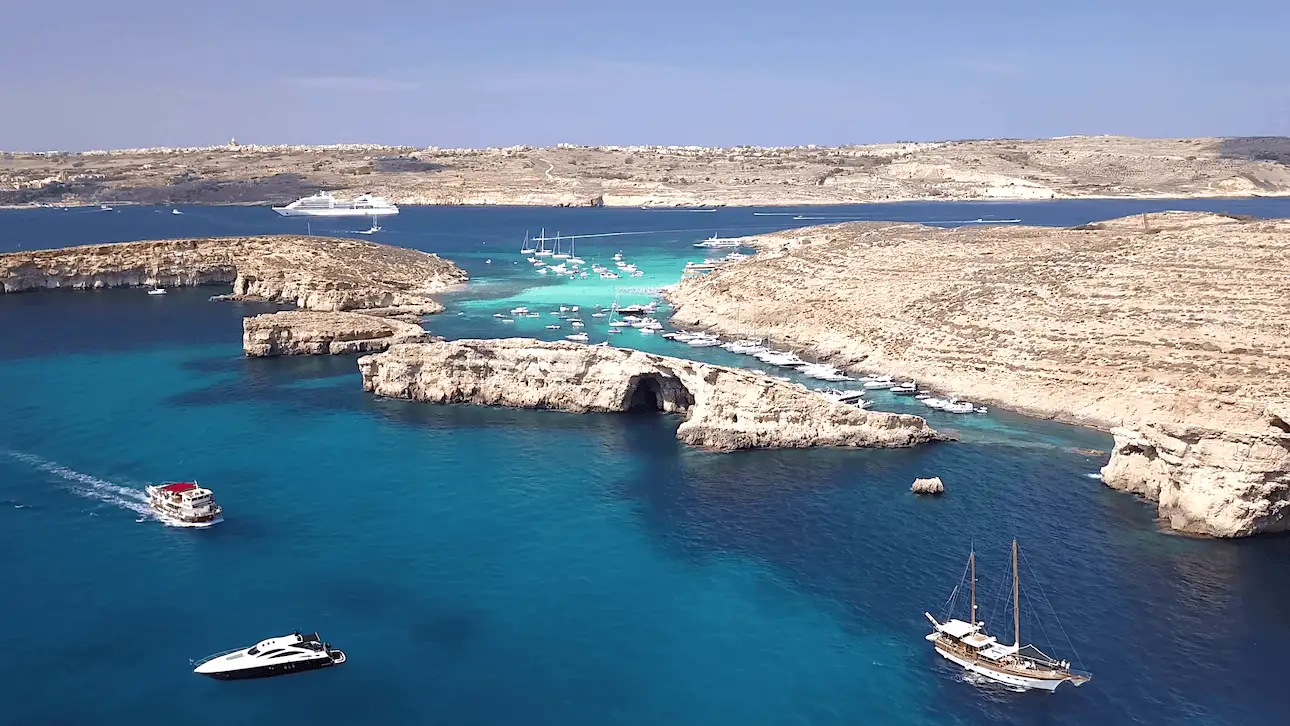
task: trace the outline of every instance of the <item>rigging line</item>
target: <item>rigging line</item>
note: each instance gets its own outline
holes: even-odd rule
[[[1031,579],[1044,601],[1067,642],[1069,648],[1075,663],[1083,670],[1084,666],[1073,643],[1057,615],[1051,602],[1040,585],[1031,565],[1023,552],[1022,555],[1022,560],[1026,567]]]
[[[1010,582],[1011,578],[1006,576],[1010,568],[1005,567],[1004,574],[1005,576],[998,579],[989,622],[997,622],[994,617],[999,611],[1000,605],[1010,592]]]
[[[943,620],[948,620],[952,612],[952,608],[956,597],[968,575],[969,565],[965,563],[965,566],[959,582],[952,591],[949,598],[944,606],[943,615]]]
[[[1053,642],[1051,638],[1047,633],[1042,621],[1036,616],[1032,614],[1028,622],[1038,627],[1044,642],[1046,646],[1051,648]],[[1028,611],[1032,613],[1036,610],[1030,597],[1029,593],[1026,589],[1022,589],[1022,594],[1027,604]]]

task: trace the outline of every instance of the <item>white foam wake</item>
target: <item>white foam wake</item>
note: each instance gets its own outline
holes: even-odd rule
[[[83,473],[31,454],[9,451],[4,451],[8,456],[54,476],[68,483],[65,488],[80,496],[112,505],[135,513],[145,518],[158,519],[148,505],[146,493],[138,489],[124,486]]]

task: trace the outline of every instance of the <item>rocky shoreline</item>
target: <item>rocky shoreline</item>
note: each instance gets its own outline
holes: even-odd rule
[[[1281,271],[1290,255],[1290,221],[1257,221],[1210,214],[1166,213],[1104,222],[1075,229],[996,227],[944,230],[909,224],[851,223],[793,230],[750,239],[762,252],[753,258],[680,283],[668,296],[676,307],[672,323],[742,337],[763,337],[841,367],[909,376],[928,386],[980,402],[1115,432],[1116,446],[1102,476],[1107,485],[1156,500],[1161,520],[1179,531],[1226,537],[1290,530],[1290,405],[1290,282]]]
[[[566,411],[571,413],[650,411],[685,415],[676,436],[686,444],[718,451],[763,448],[796,448],[816,446],[861,447],[906,447],[943,438],[920,417],[867,411],[830,400],[803,387],[742,370],[612,347],[518,339],[444,341],[395,345],[382,353],[364,356],[358,362],[365,390],[382,396],[437,403],[463,403]]]
[[[387,317],[351,312],[282,311],[243,318],[243,350],[248,357],[268,357],[288,355],[335,355],[371,353],[382,351],[395,344],[431,341],[432,337],[420,324]]]
[[[466,281],[465,271],[431,253],[356,240],[289,235],[182,239],[107,244],[0,254],[0,295],[48,289],[89,289],[149,286],[168,287],[231,284],[232,294],[216,296],[219,300],[251,300],[288,303],[307,311],[383,310],[389,313],[416,315],[438,313],[443,307],[431,296]]]

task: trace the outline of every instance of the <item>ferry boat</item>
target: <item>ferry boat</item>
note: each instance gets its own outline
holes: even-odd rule
[[[338,199],[328,192],[318,192],[317,194],[299,199],[283,207],[273,207],[274,211],[283,216],[353,217],[366,216],[378,217],[398,214],[400,209],[382,197],[364,194],[352,200],[344,200]]]
[[[1073,670],[1069,661],[1053,659],[1032,645],[1021,645],[1019,596],[1018,547],[1015,538],[1012,544],[1012,581],[1014,640],[1013,645],[1005,645],[986,633],[985,623],[977,620],[975,554],[970,551],[966,575],[970,578],[970,622],[951,618],[941,623],[929,613],[924,614],[933,626],[933,632],[925,636],[941,656],[971,672],[997,683],[1023,690],[1055,691],[1061,684],[1068,682],[1077,687],[1091,679],[1091,674]],[[950,608],[959,590],[957,586],[950,599]]]
[[[303,634],[297,631],[289,635],[266,639],[249,648],[240,648],[212,655],[195,663],[194,673],[220,680],[236,680],[268,677],[308,671],[343,664],[346,660],[345,653],[320,640],[317,633]]]
[[[195,482],[166,482],[161,485],[145,487],[149,505],[155,511],[164,517],[188,524],[212,524],[222,515],[222,508],[215,502],[211,490],[201,487]]]

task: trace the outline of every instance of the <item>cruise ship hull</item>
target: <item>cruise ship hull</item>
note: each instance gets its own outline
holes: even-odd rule
[[[400,211],[396,208],[355,209],[349,208],[315,209],[293,209],[285,207],[274,207],[273,210],[283,217],[375,217],[397,215]]]

